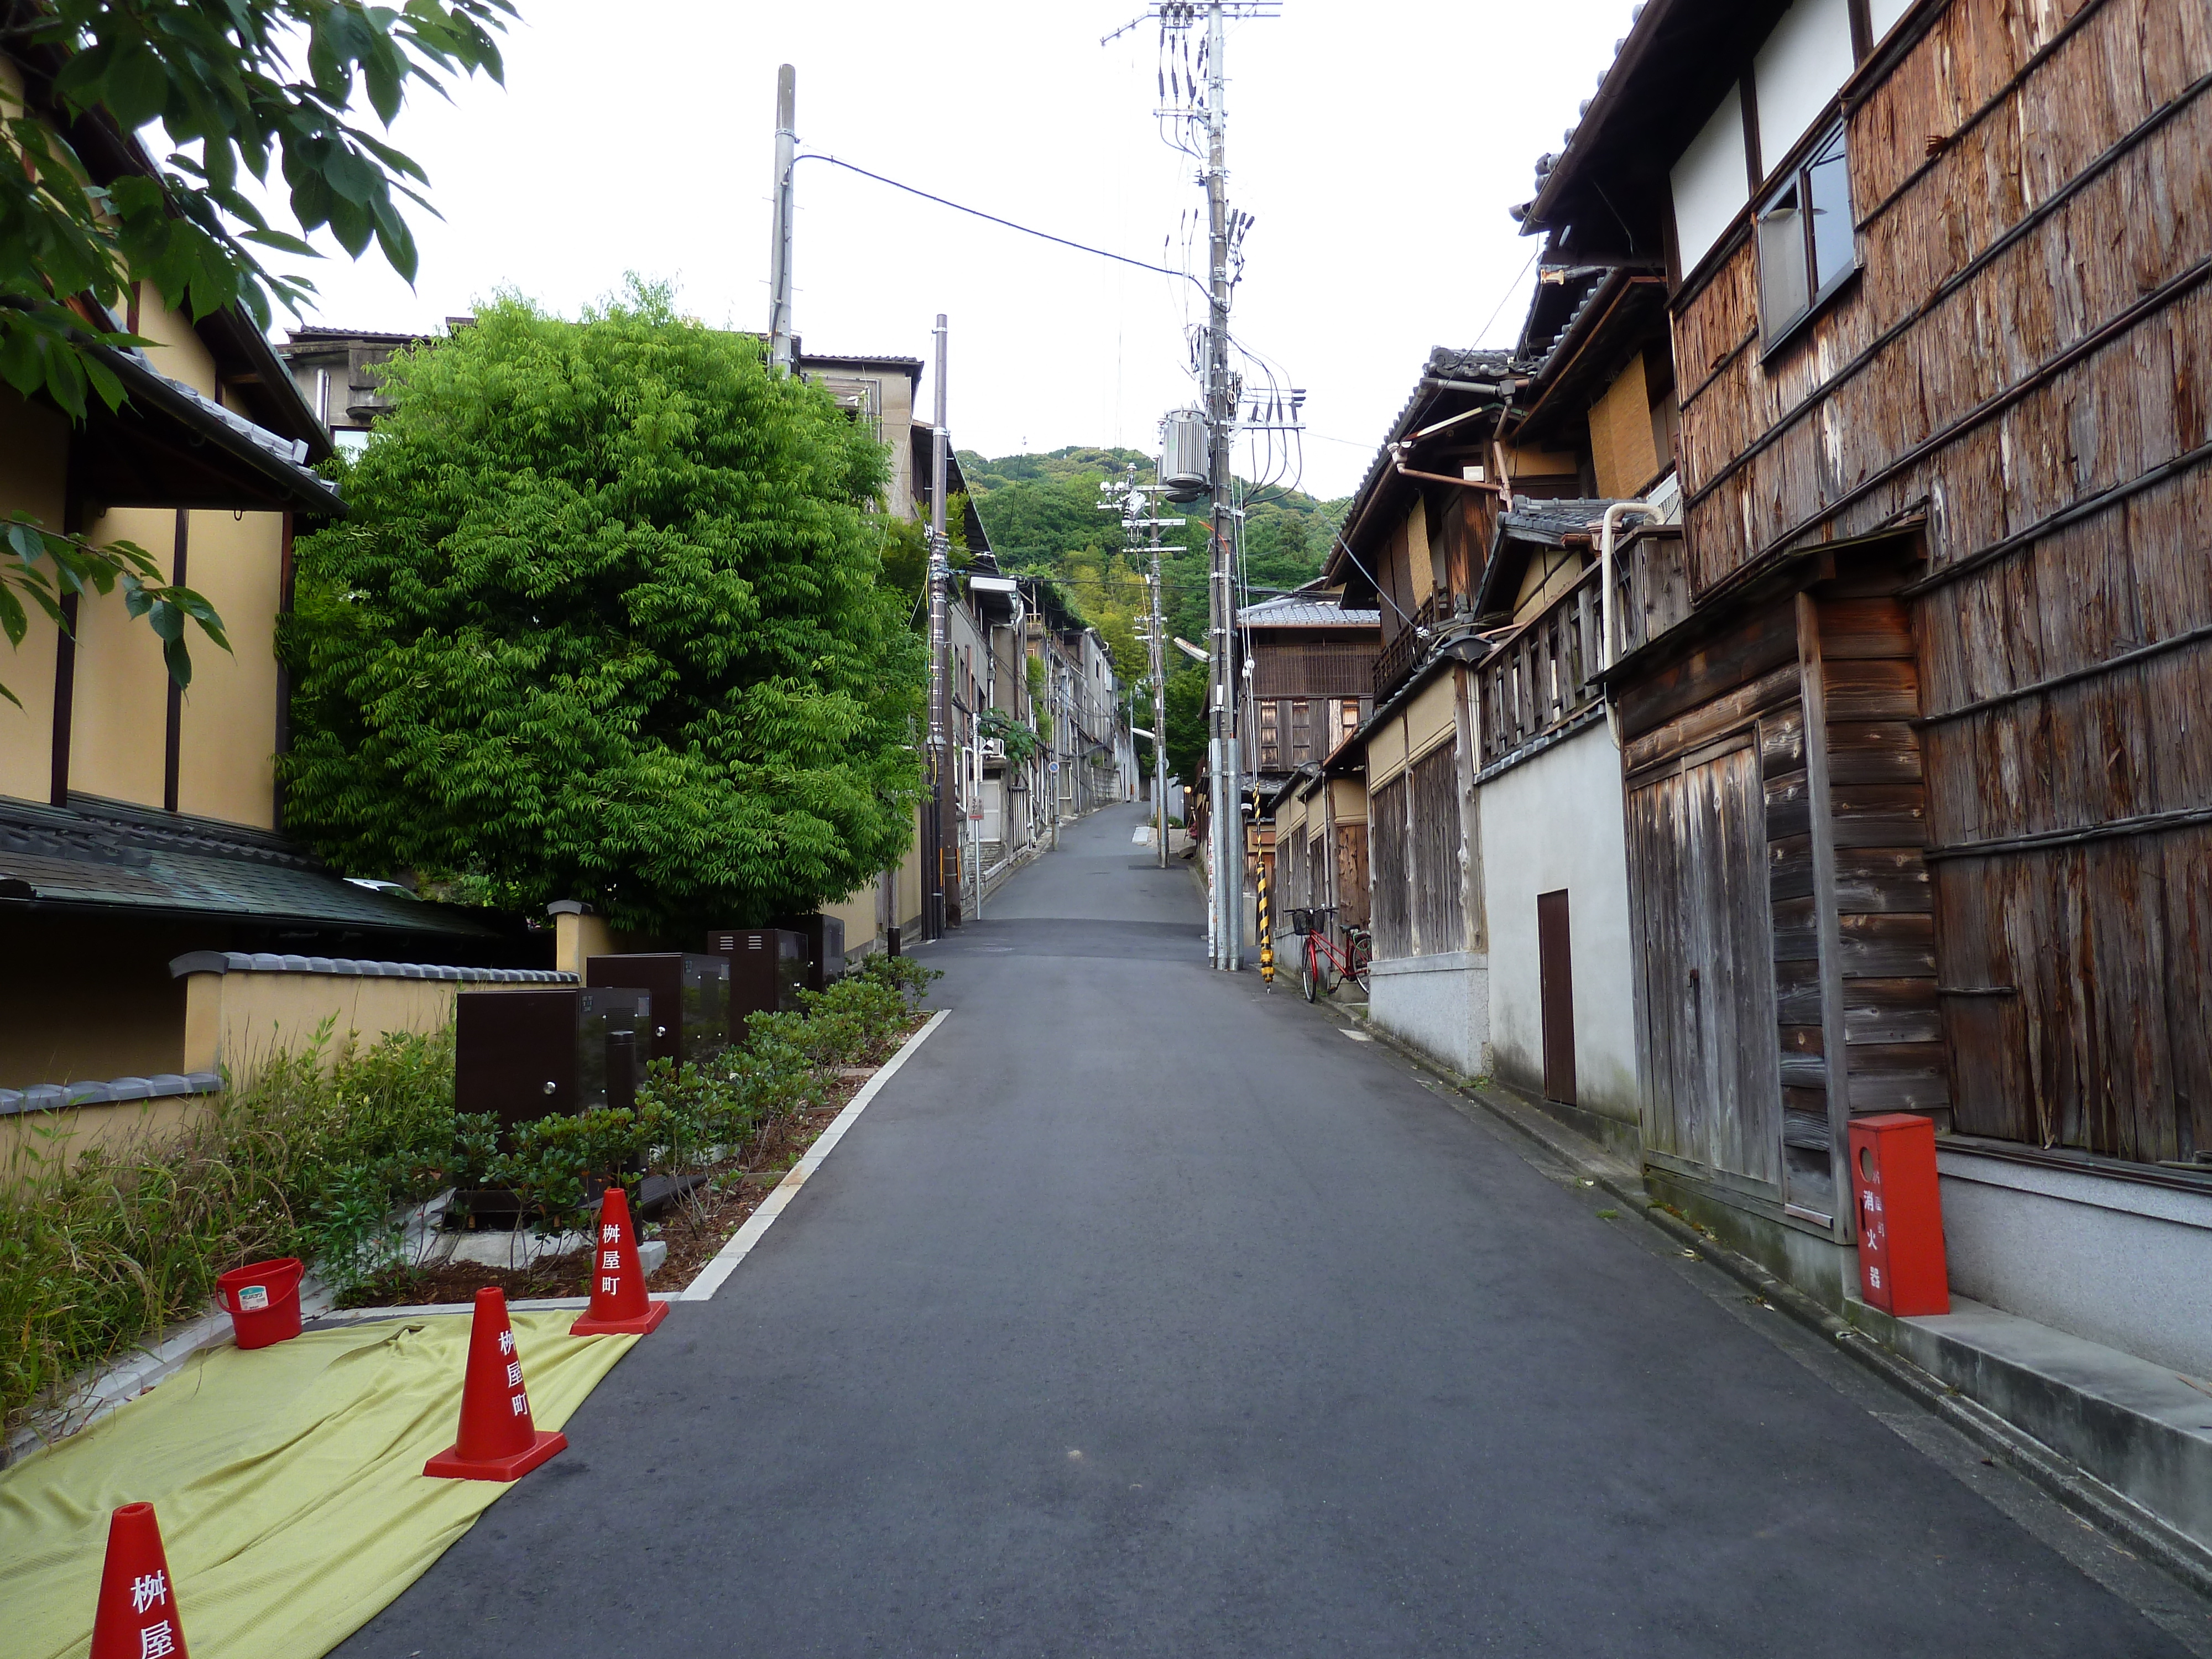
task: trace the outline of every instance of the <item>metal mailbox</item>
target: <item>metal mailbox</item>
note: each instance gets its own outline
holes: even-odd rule
[[[707,939],[708,950],[729,963],[729,1024],[732,1040],[742,1040],[747,1017],[753,1012],[798,1010],[798,993],[808,984],[807,941],[798,932],[778,928],[714,930]]]
[[[495,1113],[504,1132],[543,1116],[633,1104],[639,1066],[636,1057],[638,1028],[651,1021],[652,994],[636,988],[562,988],[463,992],[456,999],[456,1109],[463,1113]]]
[[[585,982],[590,988],[639,987],[651,995],[652,1020],[640,1028],[638,1043],[641,1062],[662,1058],[678,1065],[708,1061],[730,1044],[732,1032],[730,959],[716,953],[672,952],[621,953],[586,959]]]
[[[1862,1297],[1868,1304],[1899,1317],[1950,1312],[1933,1121],[1926,1116],[1909,1114],[1880,1114],[1853,1119],[1849,1127],[1851,1172],[1856,1197]]]

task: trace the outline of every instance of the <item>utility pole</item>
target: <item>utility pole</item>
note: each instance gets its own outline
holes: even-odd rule
[[[1206,185],[1209,234],[1209,322],[1205,341],[1204,367],[1212,488],[1209,558],[1209,816],[1212,827],[1217,935],[1213,942],[1213,965],[1231,972],[1241,969],[1243,849],[1233,646],[1236,614],[1231,549],[1235,522],[1231,477],[1237,397],[1229,370],[1230,249],[1225,155],[1225,39],[1224,0],[1210,0],[1207,21]]]
[[[792,270],[794,165],[796,147],[795,122],[795,70],[788,64],[780,66],[777,76],[777,122],[772,227],[769,337],[769,364],[773,374],[788,374],[793,364]]]
[[[934,423],[933,434],[928,576],[929,617],[929,799],[924,837],[926,899],[925,937],[941,938],[946,925],[944,860],[945,799],[949,781],[947,581],[949,574],[945,514],[947,473],[946,316],[939,313],[934,331]]]
[[[1168,868],[1168,817],[1165,796],[1167,775],[1164,690],[1165,667],[1165,639],[1163,617],[1159,526],[1156,520],[1151,528],[1149,663],[1153,690],[1156,814],[1158,823],[1158,849],[1159,867]]]

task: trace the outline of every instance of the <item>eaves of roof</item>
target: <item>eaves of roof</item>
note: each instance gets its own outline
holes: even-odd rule
[[[1346,581],[1348,555],[1346,544],[1370,510],[1374,500],[1395,474],[1391,447],[1415,428],[1421,416],[1468,385],[1492,383],[1503,377],[1519,377],[1525,368],[1509,351],[1441,347],[1433,347],[1413,390],[1393,421],[1364,477],[1349,501],[1339,535],[1325,562],[1322,580],[1333,585]]]
[[[1397,689],[1375,707],[1366,720],[1341,743],[1329,758],[1326,769],[1335,775],[1350,768],[1339,762],[1356,749],[1363,760],[1368,737],[1380,723],[1395,714],[1450,665],[1478,663],[1491,653],[1491,642],[1470,629],[1443,635]]]
[[[1276,599],[1243,608],[1237,612],[1240,627],[1340,628],[1365,631],[1380,628],[1380,610],[1347,609],[1328,605]]]
[[[1629,33],[1614,43],[1614,53],[1558,152],[1538,160],[1536,192],[1531,200],[1512,210],[1525,234],[1556,228],[1571,220],[1592,173],[1632,160],[1650,161],[1655,147],[1669,152],[1699,125],[1790,0],[1644,0],[1633,9]]]
[[[332,442],[271,346],[240,305],[234,302],[189,324],[216,359],[219,375],[247,401],[258,405],[263,425],[280,435],[306,443],[306,459],[317,462],[332,453]],[[101,112],[91,112],[67,124],[66,137],[95,181],[104,185],[128,173],[160,181],[162,173],[138,137],[121,131]],[[64,55],[50,48],[15,56],[15,62],[35,78],[51,77],[61,68]]]
[[[195,819],[163,823],[122,807],[95,812],[9,802],[0,811],[0,909],[9,902],[65,913],[232,918],[260,924],[446,935],[472,939],[497,939],[499,929],[444,906],[398,898],[339,879],[275,836]]]
[[[141,352],[94,345],[86,349],[100,358],[122,383],[133,406],[179,423],[191,432],[194,441],[210,443],[245,468],[279,498],[296,507],[319,515],[342,516],[347,508],[336,486],[314,473],[307,464],[316,446],[307,438],[289,439],[267,429],[185,384],[157,373]]]

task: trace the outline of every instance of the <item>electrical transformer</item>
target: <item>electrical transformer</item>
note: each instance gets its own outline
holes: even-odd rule
[[[1206,494],[1211,487],[1210,449],[1206,420],[1202,411],[1184,409],[1170,413],[1162,422],[1159,481],[1170,500],[1180,503],[1190,502]]]

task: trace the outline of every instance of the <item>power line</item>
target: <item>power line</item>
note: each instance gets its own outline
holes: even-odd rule
[[[1190,274],[1081,243],[979,210],[951,200],[869,170],[827,154],[809,152],[794,156],[793,162],[816,159],[933,203],[1060,246],[1155,273],[1176,277],[1205,289]]]

